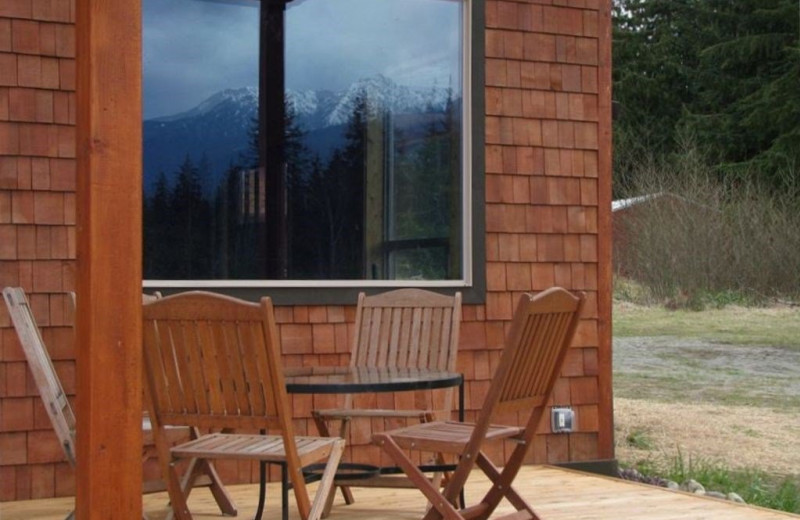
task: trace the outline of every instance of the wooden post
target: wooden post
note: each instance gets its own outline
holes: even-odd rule
[[[599,3],[598,24],[598,116],[599,120],[598,145],[598,319],[599,350],[598,354],[599,376],[599,410],[598,455],[600,459],[614,459],[613,401],[612,386],[612,278],[613,274],[612,261],[612,235],[613,231],[611,210],[612,194],[612,116],[611,112],[612,90],[611,38],[612,32],[611,14],[612,4],[611,0],[604,0]]]
[[[288,275],[288,240],[286,196],[287,191],[285,137],[286,114],[285,109],[285,66],[284,61],[286,0],[270,0],[261,2],[259,88],[259,156],[259,171],[258,182],[266,182],[266,201],[256,203],[266,205],[266,225],[257,243],[259,258],[265,261],[265,270],[260,271],[269,279],[286,279]],[[264,125],[265,121],[281,123]],[[263,170],[264,179],[260,174]]]
[[[76,0],[77,85],[77,267],[77,465],[76,510],[78,519],[101,518],[141,518],[142,445],[141,310],[142,235],[141,230],[142,197],[141,86],[141,0],[110,1]]]

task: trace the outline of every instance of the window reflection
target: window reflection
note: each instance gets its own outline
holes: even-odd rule
[[[144,0],[144,75],[145,277],[149,279],[442,280],[462,278],[463,125],[462,112],[462,2],[451,0],[294,0],[286,10],[273,4],[187,0]],[[276,26],[285,34],[285,47],[276,38]]]

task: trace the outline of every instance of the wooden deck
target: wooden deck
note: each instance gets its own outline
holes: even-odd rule
[[[715,520],[777,520],[800,519],[800,516],[709,498],[557,468],[532,466],[523,468],[517,479],[517,488],[532,504],[543,520],[569,519],[594,520],[688,520],[692,519]],[[421,518],[426,503],[417,490],[389,489],[356,489],[354,491],[356,503],[346,507],[339,495],[329,518],[333,520],[408,520]],[[73,498],[55,499],[0,503],[0,520],[62,520],[72,507]],[[196,520],[225,518],[220,515],[208,491],[201,489],[192,494],[189,504]],[[257,485],[229,487],[239,508],[238,518],[251,519],[257,500]],[[151,520],[161,520],[165,517],[167,500],[164,493],[145,496],[145,511]],[[268,505],[264,519],[279,519],[279,488],[271,483],[268,489]],[[468,499],[481,494],[487,481],[476,474],[467,486]],[[291,503],[290,518],[297,519],[296,508]]]

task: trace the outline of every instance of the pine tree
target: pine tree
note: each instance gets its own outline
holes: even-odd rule
[[[342,236],[339,256],[344,260],[338,267],[337,278],[348,279],[360,279],[366,276],[364,262],[364,194],[366,178],[367,128],[370,114],[366,92],[362,92],[357,98],[347,124],[345,135],[347,142],[343,153],[344,167],[337,176],[335,184],[341,202]]]
[[[710,41],[707,28],[702,26],[697,18],[698,0],[614,0],[613,67],[613,89],[615,102],[619,108],[614,124],[614,163],[615,182],[623,188],[629,184],[631,175],[643,158],[664,156],[675,150],[677,126],[684,107],[693,105],[697,96],[694,78],[699,64],[699,52]]]
[[[617,0],[614,9],[614,96],[621,109],[614,124],[615,154],[615,183],[624,186],[642,158],[668,159],[671,153],[680,152],[681,137],[688,135],[720,174],[725,176],[754,175],[779,190],[787,184],[795,185],[800,161],[800,34],[798,0]]]
[[[309,276],[310,272],[309,264],[312,252],[315,248],[315,243],[310,238],[310,232],[316,224],[309,216],[308,201],[309,180],[311,164],[310,153],[304,142],[306,138],[306,133],[298,121],[295,109],[292,104],[287,102],[285,110],[286,115],[284,141],[287,170],[288,252],[288,276],[292,279],[303,279]]]
[[[457,109],[451,94],[443,110],[430,106],[421,114],[415,116],[420,122],[424,122],[424,134],[418,143],[396,151],[397,162],[394,171],[394,190],[392,194],[394,211],[391,240],[418,240],[418,248],[402,251],[403,262],[395,262],[395,276],[429,279],[444,279],[453,266],[444,251],[451,251],[458,257],[458,247],[444,247],[444,243],[455,240],[454,235],[460,237],[460,227],[458,223],[460,213],[459,194],[461,176],[459,139],[460,125],[457,115]]]
[[[758,175],[765,181],[777,187],[781,185],[780,174],[800,169],[800,28],[798,24],[798,2],[794,0],[741,0],[736,2],[709,0],[700,17],[715,25],[717,41],[699,52],[701,73],[697,79],[701,96],[681,122],[694,129],[700,143],[713,153],[711,159],[721,167],[721,171],[736,175]]]
[[[198,169],[187,155],[177,174],[177,180],[172,195],[171,205],[173,213],[175,233],[172,249],[176,262],[174,277],[178,279],[198,279],[209,278],[211,274],[211,243],[209,230],[211,225],[211,210],[209,202],[204,197]]]
[[[167,249],[172,241],[173,233],[173,220],[170,207],[170,188],[164,171],[160,171],[155,186],[152,197],[145,198],[143,218],[144,250],[144,277],[151,279],[164,279],[170,275],[169,257]]]

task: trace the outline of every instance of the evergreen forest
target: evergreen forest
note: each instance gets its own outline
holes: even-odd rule
[[[331,280],[366,279],[443,279],[460,276],[460,205],[461,201],[460,124],[458,103],[450,99],[444,108],[427,107],[421,113],[395,114],[384,108],[370,106],[366,94],[356,98],[347,122],[342,129],[341,144],[325,158],[312,148],[289,103],[285,107],[283,154],[285,159],[285,216],[268,207],[268,190],[276,189],[259,169],[259,121],[253,120],[247,150],[230,164],[222,176],[212,171],[206,156],[194,157],[188,154],[176,172],[160,172],[153,190],[144,198],[144,278],[154,280],[258,279]],[[265,257],[279,247],[287,269],[278,275],[267,272]],[[270,243],[267,220],[281,218],[283,237]]]
[[[800,2],[792,0],[613,0],[613,97],[615,105],[614,142],[616,192],[630,186],[644,158],[656,164],[666,162],[690,148],[721,178],[738,179],[749,177],[777,190],[798,189],[797,177],[800,161]]]
[[[614,262],[620,288],[630,279],[645,289],[636,298],[681,307],[699,308],[729,303],[752,304],[800,301],[800,133],[800,2],[795,0],[614,0],[613,7],[613,191],[615,199],[626,199],[633,209],[614,212]]]

